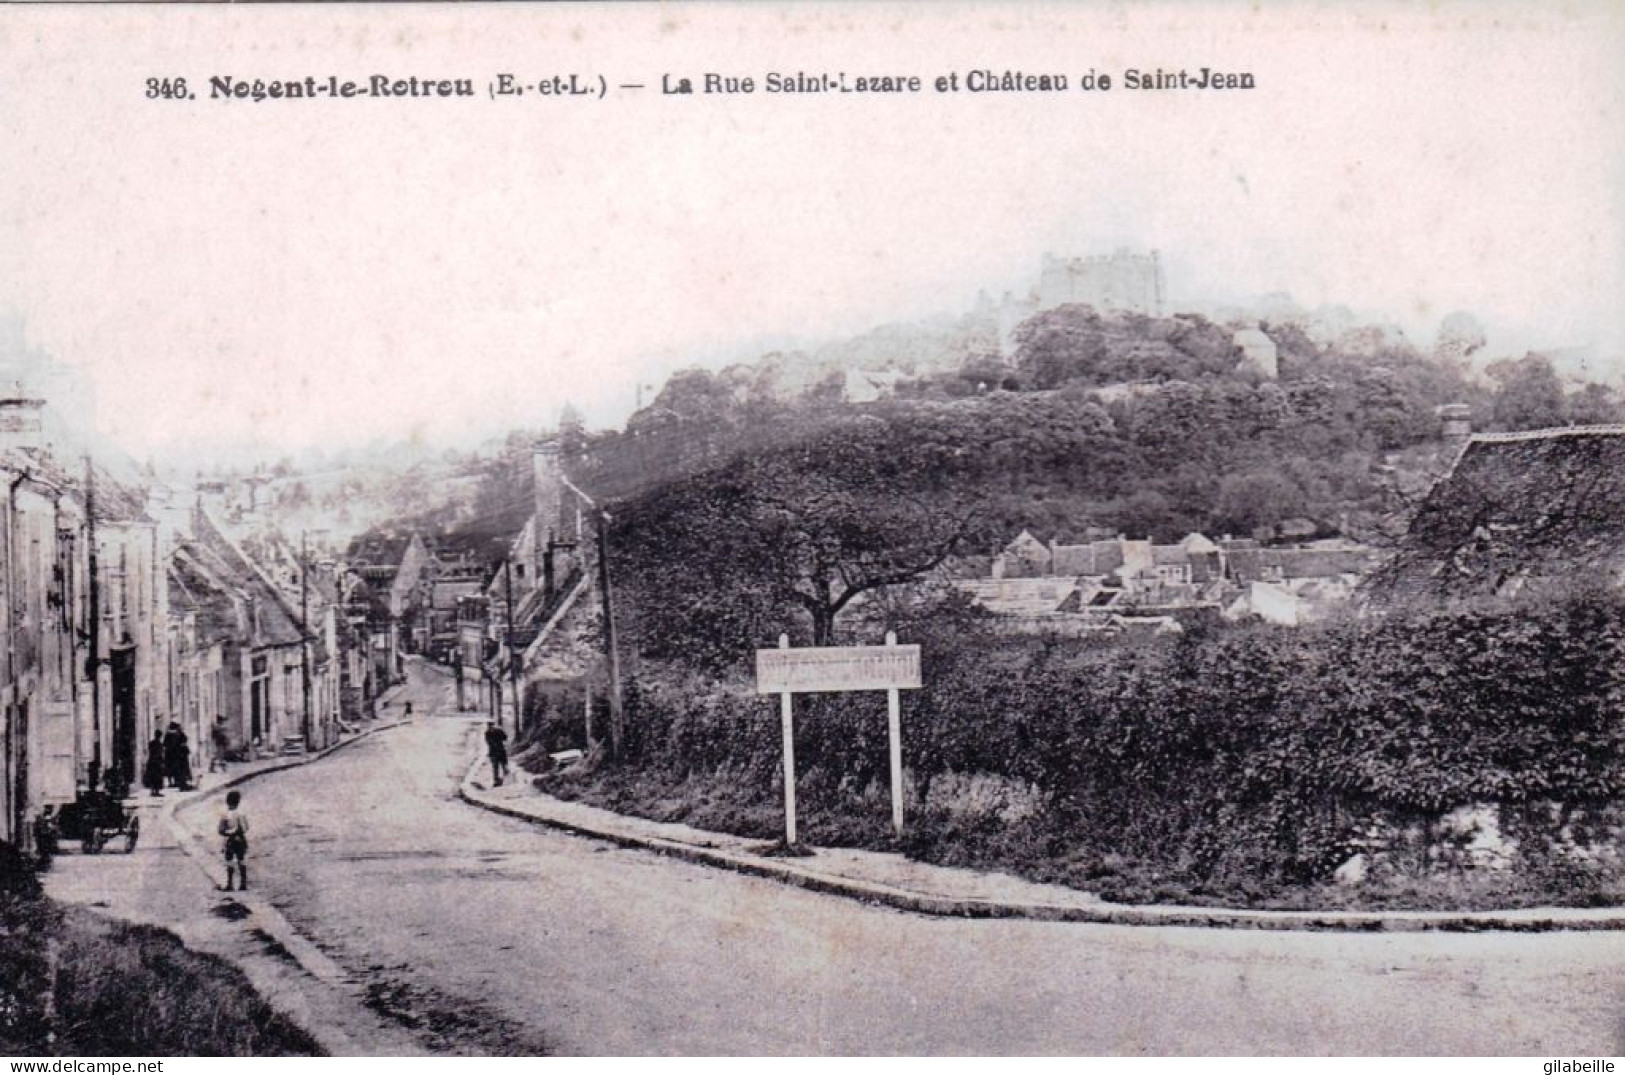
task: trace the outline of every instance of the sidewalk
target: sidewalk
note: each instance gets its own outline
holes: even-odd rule
[[[813,848],[810,857],[787,858],[764,853],[764,841],[635,817],[555,798],[537,790],[526,773],[500,788],[487,787],[489,769],[482,755],[471,766],[459,790],[461,798],[477,807],[580,835],[777,881],[812,890],[921,914],[976,918],[1010,918],[1146,926],[1371,932],[1480,931],[1546,932],[1625,929],[1625,908],[1539,908],[1486,912],[1416,912],[1261,911],[1189,906],[1113,904],[1081,890],[1023,880],[1006,874],[927,864],[893,853],[844,848]]]
[[[206,846],[175,815],[215,803],[223,790],[265,774],[309,764],[372,735],[408,722],[391,716],[371,722],[322,751],[232,764],[227,772],[201,773],[194,790],[129,800],[140,810],[141,832],[136,849],[125,853],[122,839],[115,839],[103,853],[86,856],[71,843],[42,877],[48,895],[65,904],[87,907],[121,919],[168,928],[192,949],[220,956],[242,969],[255,989],[274,1007],[306,1029],[333,1055],[422,1055],[424,1047],[410,1033],[379,1018],[362,1003],[344,971],[292,927],[277,909],[255,891],[222,893],[225,877],[217,848]]]

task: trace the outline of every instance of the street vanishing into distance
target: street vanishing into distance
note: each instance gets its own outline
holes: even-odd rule
[[[499,1053],[686,1054],[1140,1054],[1617,1054],[1625,1044],[1625,939],[1617,933],[1357,934],[1125,927],[1010,920],[955,920],[902,913],[564,834],[481,810],[458,799],[456,790],[476,753],[482,722],[456,713],[447,676],[415,660],[401,702],[412,701],[414,722],[367,738],[319,762],[242,785],[256,828],[255,886],[386,1011],[392,999],[409,998],[428,1047]],[[213,813],[200,809],[187,820],[206,840]]]

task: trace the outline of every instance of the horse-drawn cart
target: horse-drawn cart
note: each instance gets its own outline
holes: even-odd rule
[[[122,836],[125,852],[133,852],[139,838],[140,822],[138,809],[103,791],[81,791],[74,802],[65,804],[59,812],[58,828],[62,838],[79,840],[85,854],[98,853],[111,841]]]

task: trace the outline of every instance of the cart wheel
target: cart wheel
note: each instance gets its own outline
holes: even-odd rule
[[[140,821],[139,817],[131,817],[128,828],[126,832],[126,853],[133,852],[137,844],[140,832]]]

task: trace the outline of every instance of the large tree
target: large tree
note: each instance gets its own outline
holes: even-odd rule
[[[865,416],[841,421],[798,443],[743,455],[720,468],[668,485],[623,505],[618,512],[615,540],[623,582],[633,591],[639,640],[649,654],[717,666],[736,663],[783,631],[803,636],[817,646],[834,642],[839,617],[867,594],[920,581],[982,536],[983,515],[978,497],[950,479],[956,448],[950,441],[911,436],[909,424]]]
[[[814,645],[829,645],[834,639],[836,617],[862,595],[879,589],[917,582],[962,549],[975,532],[980,515],[976,499],[937,488],[923,469],[930,461],[895,439],[878,419],[826,435],[810,447],[754,458],[745,465],[751,492],[747,501],[755,533],[772,570],[766,581],[780,599],[803,610],[809,621]]]

